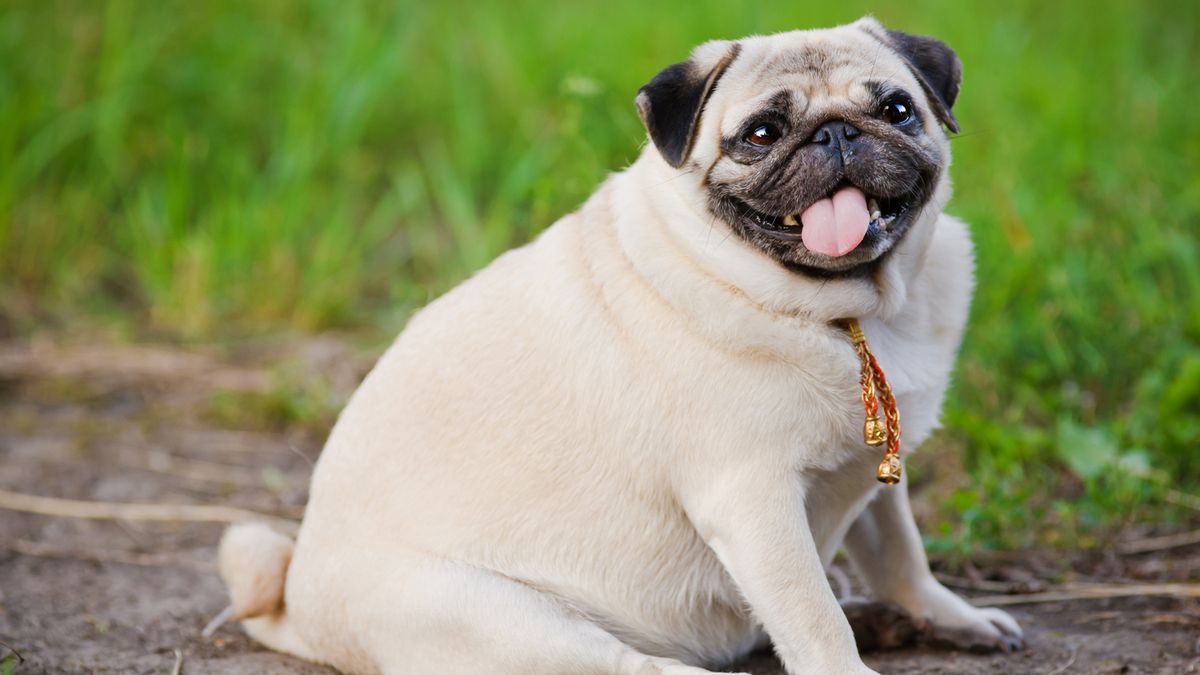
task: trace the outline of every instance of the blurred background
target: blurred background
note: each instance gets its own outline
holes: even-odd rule
[[[365,364],[338,384],[311,384],[310,361],[267,360],[267,384],[251,392],[217,386],[191,401],[210,425],[285,433],[298,426],[321,438],[356,379],[417,308],[578,206],[607,173],[629,165],[646,140],[631,101],[638,87],[703,40],[845,23],[869,12],[892,28],[938,36],[958,51],[966,74],[956,113],[964,132],[952,140],[956,193],[949,210],[970,222],[978,251],[978,292],[942,431],[916,457],[911,470],[929,545],[950,555],[977,547],[1103,547],[1121,532],[1177,530],[1196,515],[1200,482],[1200,3],[1075,1],[840,3],[605,0],[601,2],[157,2],[9,0],[0,11],[0,339],[30,359],[31,345],[154,346],[155,354],[200,352],[244,363],[320,338],[346,345]],[[22,387],[21,401],[64,395],[62,387]]]

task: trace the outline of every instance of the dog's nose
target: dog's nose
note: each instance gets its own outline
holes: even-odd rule
[[[844,142],[854,143],[861,134],[860,130],[856,127],[843,120],[832,120],[820,126],[814,133],[811,139],[812,143],[820,145],[840,145]]]
[[[811,138],[811,143],[823,149],[823,151],[833,157],[844,167],[851,159],[858,145],[861,132],[858,128],[843,120],[832,120],[819,126]]]

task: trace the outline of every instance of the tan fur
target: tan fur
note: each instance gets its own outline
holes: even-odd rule
[[[245,623],[250,634],[273,647],[358,673],[701,673],[734,660],[770,636],[789,673],[868,673],[822,570],[842,543],[873,593],[940,623],[998,634],[1018,630],[1006,614],[974,608],[939,585],[929,572],[907,501],[906,486],[882,487],[873,478],[879,452],[862,444],[857,361],[846,336],[829,322],[858,316],[900,402],[906,451],[918,446],[935,426],[968,310],[972,281],[971,247],[964,224],[940,213],[950,191],[944,177],[931,203],[873,278],[822,281],[788,271],[714,221],[702,202],[704,170],[722,170],[718,143],[759,93],[783,83],[816,107],[834,104],[827,97],[859,96],[864,76],[893,78],[918,90],[904,64],[864,30],[869,24],[746,39],[704,112],[690,160],[703,170],[674,170],[649,146],[633,166],[609,178],[579,211],[560,220],[529,245],[508,253],[416,315],[343,411],[314,472],[310,502],[286,577],[285,610],[260,580],[282,580],[278,535],[235,528],[222,547],[222,569],[239,607],[263,617]],[[830,56],[818,72],[782,72],[771,65],[812,44]],[[721,58],[721,42],[698,47],[696,59]],[[930,123],[929,132],[950,156],[944,134]],[[240,541],[262,536],[262,550]]]
[[[233,612],[231,618],[237,620],[245,618],[277,613],[282,609],[284,583],[294,547],[292,540],[263,524],[250,522],[234,525],[227,530],[222,538],[218,554],[219,571],[229,590]]]

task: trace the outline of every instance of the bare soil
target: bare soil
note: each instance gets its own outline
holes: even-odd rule
[[[311,466],[333,414],[371,364],[374,354],[359,352],[341,341],[321,340],[260,345],[233,351],[119,346],[67,346],[52,342],[0,344],[0,490],[90,501],[228,505],[295,519],[302,513]],[[181,658],[181,673],[245,674],[332,673],[327,669],[263,650],[231,624],[204,640],[200,628],[225,605],[224,589],[216,574],[213,553],[223,524],[63,518],[0,509],[0,673],[171,673]],[[917,646],[866,654],[867,663],[882,673],[1200,673],[1200,600],[1175,597],[1136,596],[1093,600],[1074,599],[1009,607],[1027,631],[1028,646],[1015,654],[976,655]],[[965,593],[1044,590],[1065,580],[1119,583],[1200,581],[1200,547],[1136,556],[1032,553],[982,556],[964,569],[946,570],[964,578]],[[739,666],[759,675],[783,673],[774,657],[760,653]]]

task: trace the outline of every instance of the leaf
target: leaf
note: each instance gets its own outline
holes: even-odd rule
[[[1149,456],[1145,450],[1137,449],[1121,454],[1116,462],[1116,467],[1123,472],[1136,477],[1149,479],[1154,477],[1154,473]]]
[[[1086,480],[1097,476],[1120,459],[1119,449],[1115,441],[1101,428],[1086,428],[1069,418],[1060,418],[1057,429],[1056,452],[1059,458],[1066,463],[1075,474]]]

